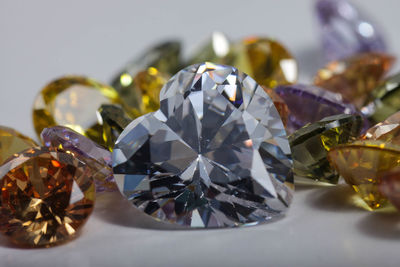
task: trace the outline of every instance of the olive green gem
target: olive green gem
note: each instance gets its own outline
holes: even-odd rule
[[[380,122],[384,120],[391,115],[400,110],[400,73],[391,77],[386,80],[372,92],[372,95],[375,100],[373,101],[372,106],[373,111],[371,117],[374,122]]]
[[[289,136],[289,140],[292,152],[292,156],[294,163],[294,172],[298,177],[311,179],[315,181],[336,184],[338,181],[339,175],[331,166],[327,158],[327,154],[330,149],[340,144],[344,144],[355,140],[358,136],[360,132],[362,123],[362,118],[358,115],[353,115],[341,114],[324,118],[318,122],[306,125]],[[305,179],[297,179],[300,181]]]
[[[117,105],[110,105],[106,104],[108,105],[103,105],[99,108],[98,113],[101,119],[100,123],[103,127],[103,138],[107,148],[108,148],[111,152],[113,148],[117,139],[126,126],[133,120],[124,110],[121,106]]]

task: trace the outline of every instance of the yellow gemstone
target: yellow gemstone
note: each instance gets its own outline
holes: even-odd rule
[[[118,94],[113,88],[86,77],[71,76],[67,76],[54,81],[47,85],[38,95],[35,100],[33,110],[33,121],[36,133],[39,135],[43,129],[58,125],[69,127],[79,133],[86,136],[101,145],[104,145],[103,138],[103,127],[98,123],[97,112],[98,108],[103,104],[122,104]]]
[[[372,209],[376,209],[387,203],[387,199],[382,194],[379,189],[380,178],[383,173],[396,167],[400,166],[400,147],[399,147],[378,141],[357,141],[351,144],[338,146],[330,150],[328,154],[328,158],[334,167],[345,180],[361,197],[368,206]]]
[[[330,63],[320,70],[318,72],[314,80],[315,85],[316,85],[330,91],[341,94],[345,102],[354,103],[359,109],[371,99],[370,92],[379,84],[381,80],[393,64],[394,62],[394,57],[383,53],[371,52],[357,55],[341,61],[335,61]]]
[[[0,165],[4,163],[5,160],[13,155],[22,151],[29,148],[37,146],[36,142],[30,138],[24,135],[13,129],[4,126],[0,126]]]
[[[290,53],[283,45],[276,41],[271,39],[265,38],[252,37],[245,39],[234,47],[234,57],[233,66],[246,73],[257,81],[261,85],[263,85],[269,88],[274,88],[279,85],[291,84],[297,82],[298,72],[297,62]]]

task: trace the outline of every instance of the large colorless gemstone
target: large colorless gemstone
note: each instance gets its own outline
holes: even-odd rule
[[[117,140],[113,155],[114,175],[121,192],[138,208],[157,219],[185,226],[198,227],[224,227],[254,224],[272,219],[282,214],[292,202],[293,184],[292,165],[290,150],[284,126],[271,99],[253,79],[233,67],[204,63],[190,66],[176,74],[163,88],[160,94],[160,110],[140,117],[129,124]]]

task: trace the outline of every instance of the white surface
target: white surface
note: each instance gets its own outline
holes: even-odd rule
[[[318,39],[313,28],[312,1],[272,1],[218,1],[206,0],[194,2],[173,0],[162,1],[24,1],[0,0],[0,124],[14,127],[26,134],[34,136],[31,121],[31,106],[35,95],[48,81],[65,74],[85,74],[106,82],[127,61],[157,41],[176,36],[183,40],[187,50],[192,50],[209,36],[211,30],[221,30],[234,39],[251,34],[261,34],[275,37],[280,40],[293,52],[300,62],[301,80],[307,82],[320,64],[317,57]],[[286,217],[280,221],[260,226],[236,229],[183,231],[150,229],[157,226],[136,211],[124,216],[127,205],[116,197],[99,197],[95,212],[84,228],[79,238],[64,245],[48,249],[20,249],[10,246],[6,239],[0,236],[0,266],[75,266],[83,267],[90,266],[400,266],[400,215],[364,211],[347,202],[353,193],[345,186],[324,188],[301,188],[296,191],[294,203]],[[398,30],[400,19],[398,15],[400,4],[397,0],[376,1],[358,0],[358,4],[363,6],[384,28],[394,53],[400,56],[400,37]]]

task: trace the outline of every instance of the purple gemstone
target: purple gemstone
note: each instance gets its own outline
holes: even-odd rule
[[[352,105],[343,103],[341,95],[339,94],[327,91],[319,87],[298,84],[294,85],[289,85],[279,86],[275,89],[277,94],[284,100],[288,107],[289,111],[289,115],[286,129],[289,135],[296,130],[308,123],[312,123],[320,120],[326,117],[339,114],[362,114]]]
[[[69,128],[61,126],[54,126],[56,127],[46,128],[42,131],[41,136],[45,146],[50,147],[57,147],[62,146],[64,150],[70,151],[79,155],[80,156],[94,160],[101,164],[106,167],[100,171],[107,177],[103,180],[95,180],[97,192],[110,191],[116,190],[115,181],[112,172],[112,167],[111,152],[101,147],[91,140]]]
[[[386,52],[386,45],[376,25],[374,24],[368,19],[354,6],[344,0],[318,0],[316,3],[316,13],[319,22],[323,47],[326,59],[330,61],[336,60],[348,57],[357,53],[366,52]]]

